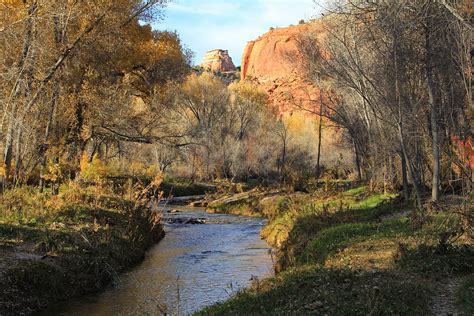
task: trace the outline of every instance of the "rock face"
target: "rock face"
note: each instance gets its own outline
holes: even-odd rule
[[[298,48],[298,40],[301,34],[314,34],[320,40],[324,39],[325,30],[321,21],[314,21],[306,24],[271,30],[255,40],[248,42],[242,56],[241,78],[252,81],[268,93],[269,99],[273,108],[277,109],[280,117],[284,118],[289,126],[294,129],[298,129],[298,133],[293,132],[295,138],[300,137],[301,144],[310,139],[316,140],[318,136],[316,129],[321,102],[327,101],[325,95],[321,97],[320,88],[305,79],[305,71],[301,53]],[[352,152],[344,147],[342,139],[342,130],[329,126],[327,119],[323,118],[324,130],[322,134],[322,147],[321,162],[326,166],[333,166],[339,162],[342,156],[344,161],[349,163],[352,159]],[[309,145],[309,152],[316,152],[316,148]]]
[[[304,80],[304,72],[298,62],[300,56],[297,43],[298,37],[305,32],[314,32],[322,37],[324,33],[323,28],[320,22],[313,22],[306,24],[276,29],[272,30],[253,41],[248,42],[242,56],[242,66],[241,77],[244,79],[249,79],[259,84],[269,95],[270,101],[282,112],[287,112],[291,111],[300,104],[305,107],[314,107],[317,102],[319,109],[319,89],[313,85]]]
[[[216,49],[207,52],[204,57],[203,62],[199,65],[207,70],[210,70],[216,72],[220,71],[221,72],[225,72],[234,71],[237,69],[233,63],[232,59],[229,55],[227,50]]]

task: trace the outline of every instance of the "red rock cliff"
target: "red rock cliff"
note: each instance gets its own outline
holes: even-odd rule
[[[242,56],[242,70],[241,75],[243,79],[249,79],[258,83],[262,88],[268,92],[271,102],[283,112],[291,111],[295,108],[295,104],[299,104],[303,103],[304,106],[313,106],[319,99],[319,89],[303,79],[304,75],[301,66],[298,62],[299,56],[297,41],[298,37],[305,32],[315,32],[323,34],[323,28],[319,21],[306,24],[276,29],[270,31],[253,41],[248,42]]]
[[[204,59],[200,66],[205,69],[217,72],[218,71],[222,72],[235,71],[236,69],[231,57],[229,55],[227,50],[216,49],[207,52],[204,57]]]

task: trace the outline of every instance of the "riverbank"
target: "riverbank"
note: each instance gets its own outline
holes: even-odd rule
[[[218,301],[226,300],[231,294],[251,285],[251,279],[272,276],[273,264],[268,244],[259,238],[259,233],[266,220],[259,218],[253,218],[223,214],[208,214],[204,209],[182,206],[173,206],[172,212],[166,207],[163,213],[163,221],[167,236],[148,251],[145,260],[136,267],[120,276],[120,286],[111,287],[94,295],[67,301],[63,304],[56,305],[47,315],[95,316],[112,315],[188,315]],[[195,219],[203,219],[203,224],[191,224]]]
[[[159,214],[150,210],[148,206],[148,199],[140,195],[125,197],[96,186],[83,187],[75,184],[62,189],[60,194],[40,193],[36,189],[26,187],[5,192],[2,197],[0,215],[0,315],[30,314],[50,306],[56,302],[100,290],[115,280],[119,274],[142,260],[146,250],[164,236]]]
[[[396,195],[372,193],[364,186],[337,192],[317,192],[313,194],[287,194],[243,201],[243,207],[237,203],[225,206],[225,211],[239,213],[249,205],[256,206],[256,213],[268,217],[270,222],[262,231],[262,237],[278,249],[276,269],[280,272],[273,278],[257,281],[252,288],[242,292],[227,301],[204,309],[198,315],[279,314],[316,314],[339,315],[355,314],[360,315],[408,314],[413,315],[457,313],[472,314],[472,303],[473,297],[472,282],[474,255],[472,236],[472,202],[448,197],[441,203],[422,212],[414,212],[410,205],[401,202]]]

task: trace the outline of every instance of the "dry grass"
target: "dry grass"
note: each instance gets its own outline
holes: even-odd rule
[[[28,314],[61,299],[101,289],[116,278],[117,274],[142,259],[147,248],[162,237],[164,232],[160,222],[160,214],[152,211],[147,207],[149,188],[136,187],[132,199],[124,199],[101,187],[84,187],[75,185],[62,189],[60,194],[55,196],[48,193],[42,193],[30,188],[17,189],[6,193],[2,198],[0,224],[0,266],[6,267],[0,274],[0,314],[24,313]]]
[[[328,268],[359,270],[390,270],[396,268],[396,264],[394,259],[398,250],[398,244],[397,240],[386,238],[375,240],[369,240],[353,244],[329,257],[325,262],[324,266]]]

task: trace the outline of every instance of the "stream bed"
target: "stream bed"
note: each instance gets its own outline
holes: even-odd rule
[[[158,315],[164,313],[175,315],[187,315],[213,303],[224,300],[243,288],[251,285],[252,280],[265,278],[273,274],[273,263],[270,249],[266,242],[260,239],[259,232],[265,223],[263,219],[221,214],[210,214],[199,208],[175,207],[164,210],[166,237],[149,250],[144,261],[130,271],[121,275],[117,284],[101,293],[60,304],[52,313],[62,315]]]

